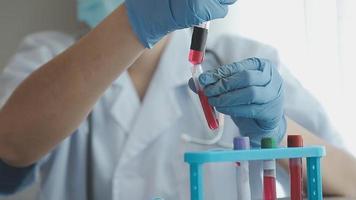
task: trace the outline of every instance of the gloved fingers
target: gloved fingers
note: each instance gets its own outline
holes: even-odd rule
[[[245,88],[239,89],[222,94],[218,96],[209,97],[208,99],[210,104],[217,107],[222,106],[233,106],[253,104],[264,104],[269,102],[273,100],[279,96],[282,91],[281,88],[282,88],[282,84],[281,82],[279,86],[268,84],[265,86],[250,86]]]
[[[238,0],[218,0],[220,3],[221,4],[229,5],[233,4]]]
[[[238,117],[252,119],[250,118],[255,118],[260,112],[260,110],[262,110],[264,106],[262,105],[255,104],[252,104],[248,105],[230,106],[221,106],[215,107],[217,111],[224,114],[229,115],[234,118]]]
[[[269,61],[265,59],[253,58],[249,58],[241,61],[230,64],[225,65],[218,67],[215,69],[207,71],[200,75],[199,80],[203,87],[207,85],[212,84],[218,81],[223,78],[226,78],[233,75],[234,74],[239,73],[244,70],[261,70],[261,67],[271,65]]]
[[[218,111],[224,114],[229,115],[233,118],[237,118],[239,117],[246,118],[255,119],[262,122],[270,122],[278,116],[280,116],[283,112],[283,106],[280,105],[283,104],[283,95],[280,95],[275,99],[267,103],[263,104],[250,104],[246,105],[228,106],[216,106],[217,111]]]
[[[194,81],[191,77],[188,82],[188,85],[191,90],[195,93],[197,93]]]
[[[267,66],[261,68],[261,72],[260,70],[242,70],[241,72],[237,73],[225,78],[222,78],[216,82],[212,84],[208,85],[204,88],[205,95],[209,97],[221,95],[228,92],[239,89],[245,88],[251,86],[262,86],[266,85],[270,82],[271,76],[271,68],[268,64]]]
[[[205,1],[197,0],[190,0],[191,4],[192,11],[195,13],[201,24],[201,22],[209,21],[214,19],[223,18],[227,15],[228,11],[228,4],[222,3],[218,0],[203,0]],[[227,1],[229,0],[225,0],[223,1]]]

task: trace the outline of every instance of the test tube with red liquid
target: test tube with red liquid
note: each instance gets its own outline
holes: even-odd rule
[[[289,159],[290,178],[291,184],[291,200],[302,200],[303,198],[303,192],[302,194],[303,188],[303,184],[302,163],[302,159],[300,158],[293,158]],[[288,135],[287,141],[288,145],[288,147],[303,147],[303,141],[302,136],[298,135]]]
[[[198,80],[201,73],[203,72],[201,64],[197,64],[199,65],[193,65],[192,70],[192,77],[200,100],[203,111],[209,127],[210,129],[214,130],[218,129],[219,125],[217,114],[214,107],[209,104],[208,99],[204,94],[204,93],[203,89]]]
[[[274,159],[270,160],[264,160],[263,163],[263,200],[275,200],[277,199],[276,190],[276,164]],[[272,138],[263,138],[261,142],[261,148],[276,148],[276,144],[274,139]]]
[[[189,56],[189,61],[193,64],[192,69],[192,75],[195,86],[197,90],[202,107],[203,111],[209,127],[211,130],[215,130],[219,128],[219,123],[217,114],[215,108],[208,103],[208,98],[204,95],[204,91],[199,82],[199,75],[203,72],[201,64],[203,61],[204,57],[207,38],[208,32],[209,22],[206,22],[194,27],[193,28],[193,32],[190,49]]]

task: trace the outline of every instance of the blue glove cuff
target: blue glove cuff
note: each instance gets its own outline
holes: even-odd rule
[[[251,145],[256,148],[260,147],[261,143],[261,139],[264,137],[270,137],[274,138],[277,143],[279,144],[282,140],[286,132],[286,120],[284,115],[283,114],[282,118],[279,123],[275,128],[271,129],[264,129],[260,127],[254,121],[254,124],[250,124],[252,120],[248,119],[247,118],[245,123],[238,123],[234,122],[239,125],[240,133],[241,135],[250,137]],[[238,120],[241,122],[241,119]]]
[[[143,27],[139,27],[142,25],[138,22],[137,15],[133,12],[135,11],[129,8],[131,7],[129,3],[131,1],[126,1],[125,4],[124,4],[127,9],[127,13],[129,21],[131,25],[131,27],[137,38],[138,38],[145,48],[152,48],[153,45],[148,42],[143,35],[141,29],[142,31]]]
[[[159,11],[161,12],[156,14],[152,13],[152,17],[143,19],[138,17],[141,16],[139,12],[144,12],[140,11],[138,7],[134,5],[134,1],[126,1],[124,4],[127,10],[127,14],[133,31],[141,43],[145,48],[152,48],[159,40],[170,32],[169,31],[162,33],[162,30],[170,30],[174,28],[167,27],[163,29],[167,24],[176,25],[176,23],[173,18],[172,15],[168,9]],[[161,4],[168,4],[163,6],[169,8],[169,1],[160,1]],[[158,23],[154,21],[158,21],[152,19],[160,18],[162,22]],[[153,16],[159,14],[161,16]],[[165,17],[159,17],[164,15]],[[157,24],[152,23],[155,22],[156,23]],[[146,9],[148,8],[143,8]],[[167,13],[162,13],[163,12]]]

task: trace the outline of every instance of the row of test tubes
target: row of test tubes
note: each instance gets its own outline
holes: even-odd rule
[[[274,159],[263,161],[263,200],[277,200],[276,185],[276,161]],[[291,200],[303,200],[303,186],[302,163],[302,158],[291,158],[289,161],[290,178],[291,194]],[[249,179],[249,166],[248,161],[241,161],[236,163],[236,172],[237,194],[238,200],[251,200],[251,193]],[[250,149],[250,142],[248,137],[238,137],[234,139],[234,150],[246,150]],[[288,135],[288,147],[303,147],[303,138],[299,135]],[[261,141],[261,149],[273,148],[277,148],[276,141],[272,138],[263,138]]]

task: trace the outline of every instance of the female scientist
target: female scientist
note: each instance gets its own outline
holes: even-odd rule
[[[0,193],[5,194],[15,193],[37,181],[40,185],[39,199],[61,200],[66,199],[151,199],[158,196],[168,199],[188,199],[189,194],[187,165],[183,161],[183,152],[211,148],[181,140],[182,133],[202,138],[207,136],[208,129],[197,98],[187,85],[190,74],[187,58],[191,34],[185,30],[175,31],[206,21],[226,16],[228,6],[236,0],[126,0],[124,5],[119,6],[120,1],[111,0],[78,0],[79,18],[94,29],[77,41],[71,36],[56,32],[37,33],[26,38],[0,78],[0,92],[2,107],[0,114]],[[298,83],[281,64],[275,50],[268,46],[239,37],[222,37],[207,48],[215,50],[207,54],[205,68],[214,68],[199,77],[210,103],[219,111],[232,117],[226,120],[222,142],[231,142],[234,136],[245,135],[250,137],[254,145],[259,145],[260,137],[269,136],[282,141],[287,128],[284,113],[294,121],[288,120],[294,130],[302,133],[314,143],[324,144],[334,151],[324,161],[324,180],[325,192],[329,194],[350,194],[351,189],[339,187],[340,181],[351,181],[355,175],[346,176],[338,172],[329,173],[337,163],[336,158],[352,167],[355,163],[350,156],[332,145],[337,142],[335,135],[319,105]],[[207,199],[236,199],[233,164],[217,164],[208,166],[206,170]],[[260,162],[252,163],[251,177],[253,199],[261,197]],[[284,185],[287,176],[281,168],[280,182]],[[303,130],[298,123],[310,131]]]

